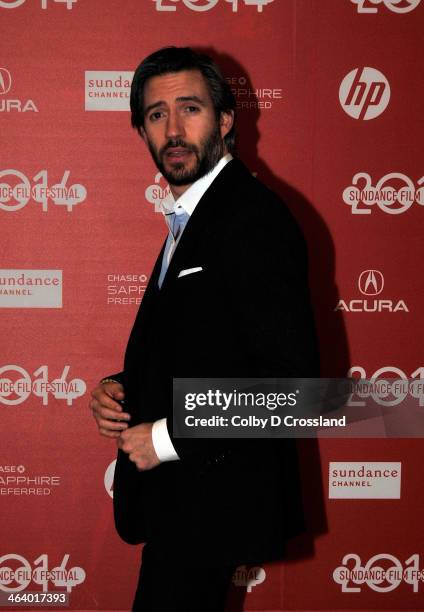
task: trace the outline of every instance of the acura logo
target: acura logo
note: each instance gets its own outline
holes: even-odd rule
[[[384,287],[384,279],[383,275],[380,271],[376,270],[365,270],[360,274],[358,282],[358,287],[360,291],[363,295],[373,296],[377,295],[381,293]]]
[[[0,94],[5,94],[9,92],[11,87],[11,83],[12,83],[10,72],[6,69],[4,68],[0,68]]]

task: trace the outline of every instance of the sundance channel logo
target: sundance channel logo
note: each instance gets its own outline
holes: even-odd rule
[[[130,71],[85,71],[85,111],[129,111],[130,89],[134,72]]]
[[[401,495],[401,462],[329,462],[329,499],[400,499]]]
[[[0,308],[62,308],[62,270],[0,269]]]

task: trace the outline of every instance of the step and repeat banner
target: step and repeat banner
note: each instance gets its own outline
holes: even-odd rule
[[[142,58],[159,47],[172,44],[200,48],[216,58],[238,101],[239,155],[253,173],[283,197],[302,226],[309,247],[311,286],[321,347],[323,376],[424,379],[422,342],[424,283],[421,267],[424,210],[423,117],[423,56],[424,0],[4,0],[0,0],[0,402],[1,424],[0,495],[1,510],[0,587],[1,600],[26,592],[68,594],[70,610],[129,610],[139,566],[140,548],[124,545],[115,533],[112,518],[115,442],[100,437],[88,408],[89,392],[103,376],[120,369],[128,335],[166,229],[159,207],[169,188],[154,166],[139,136],[130,128],[129,91],[133,71]],[[423,444],[419,438],[404,439],[301,440],[299,445],[308,533],[289,545],[287,562],[237,569],[230,609],[239,609],[243,598],[245,611],[424,609]],[[397,399],[381,394],[381,406]]]

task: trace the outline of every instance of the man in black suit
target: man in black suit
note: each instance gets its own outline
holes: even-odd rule
[[[172,195],[163,207],[169,231],[153,271],[128,343],[123,372],[104,379],[92,394],[91,406],[101,434],[116,439],[119,449],[115,475],[114,502],[116,528],[123,539],[132,544],[145,542],[140,578],[133,609],[142,611],[221,612],[233,571],[240,563],[256,563],[283,557],[285,539],[302,529],[302,519],[295,449],[291,440],[175,439],[172,430],[172,378],[249,377],[310,377],[317,375],[317,350],[307,282],[307,254],[302,234],[285,205],[235,158],[234,96],[213,60],[188,48],[169,47],[157,51],[145,59],[136,70],[131,91],[132,124],[144,139],[156,164],[169,183]]]

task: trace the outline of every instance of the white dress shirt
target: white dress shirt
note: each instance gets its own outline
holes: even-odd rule
[[[191,215],[201,198],[217,176],[225,166],[232,158],[232,155],[228,153],[217,163],[213,170],[196,181],[175,201],[171,191],[161,204],[163,214],[171,212],[185,212]],[[154,422],[152,430],[152,440],[155,451],[161,462],[170,461],[179,459],[169,435],[167,425],[167,419],[164,418]],[[170,251],[172,256],[176,247]]]

